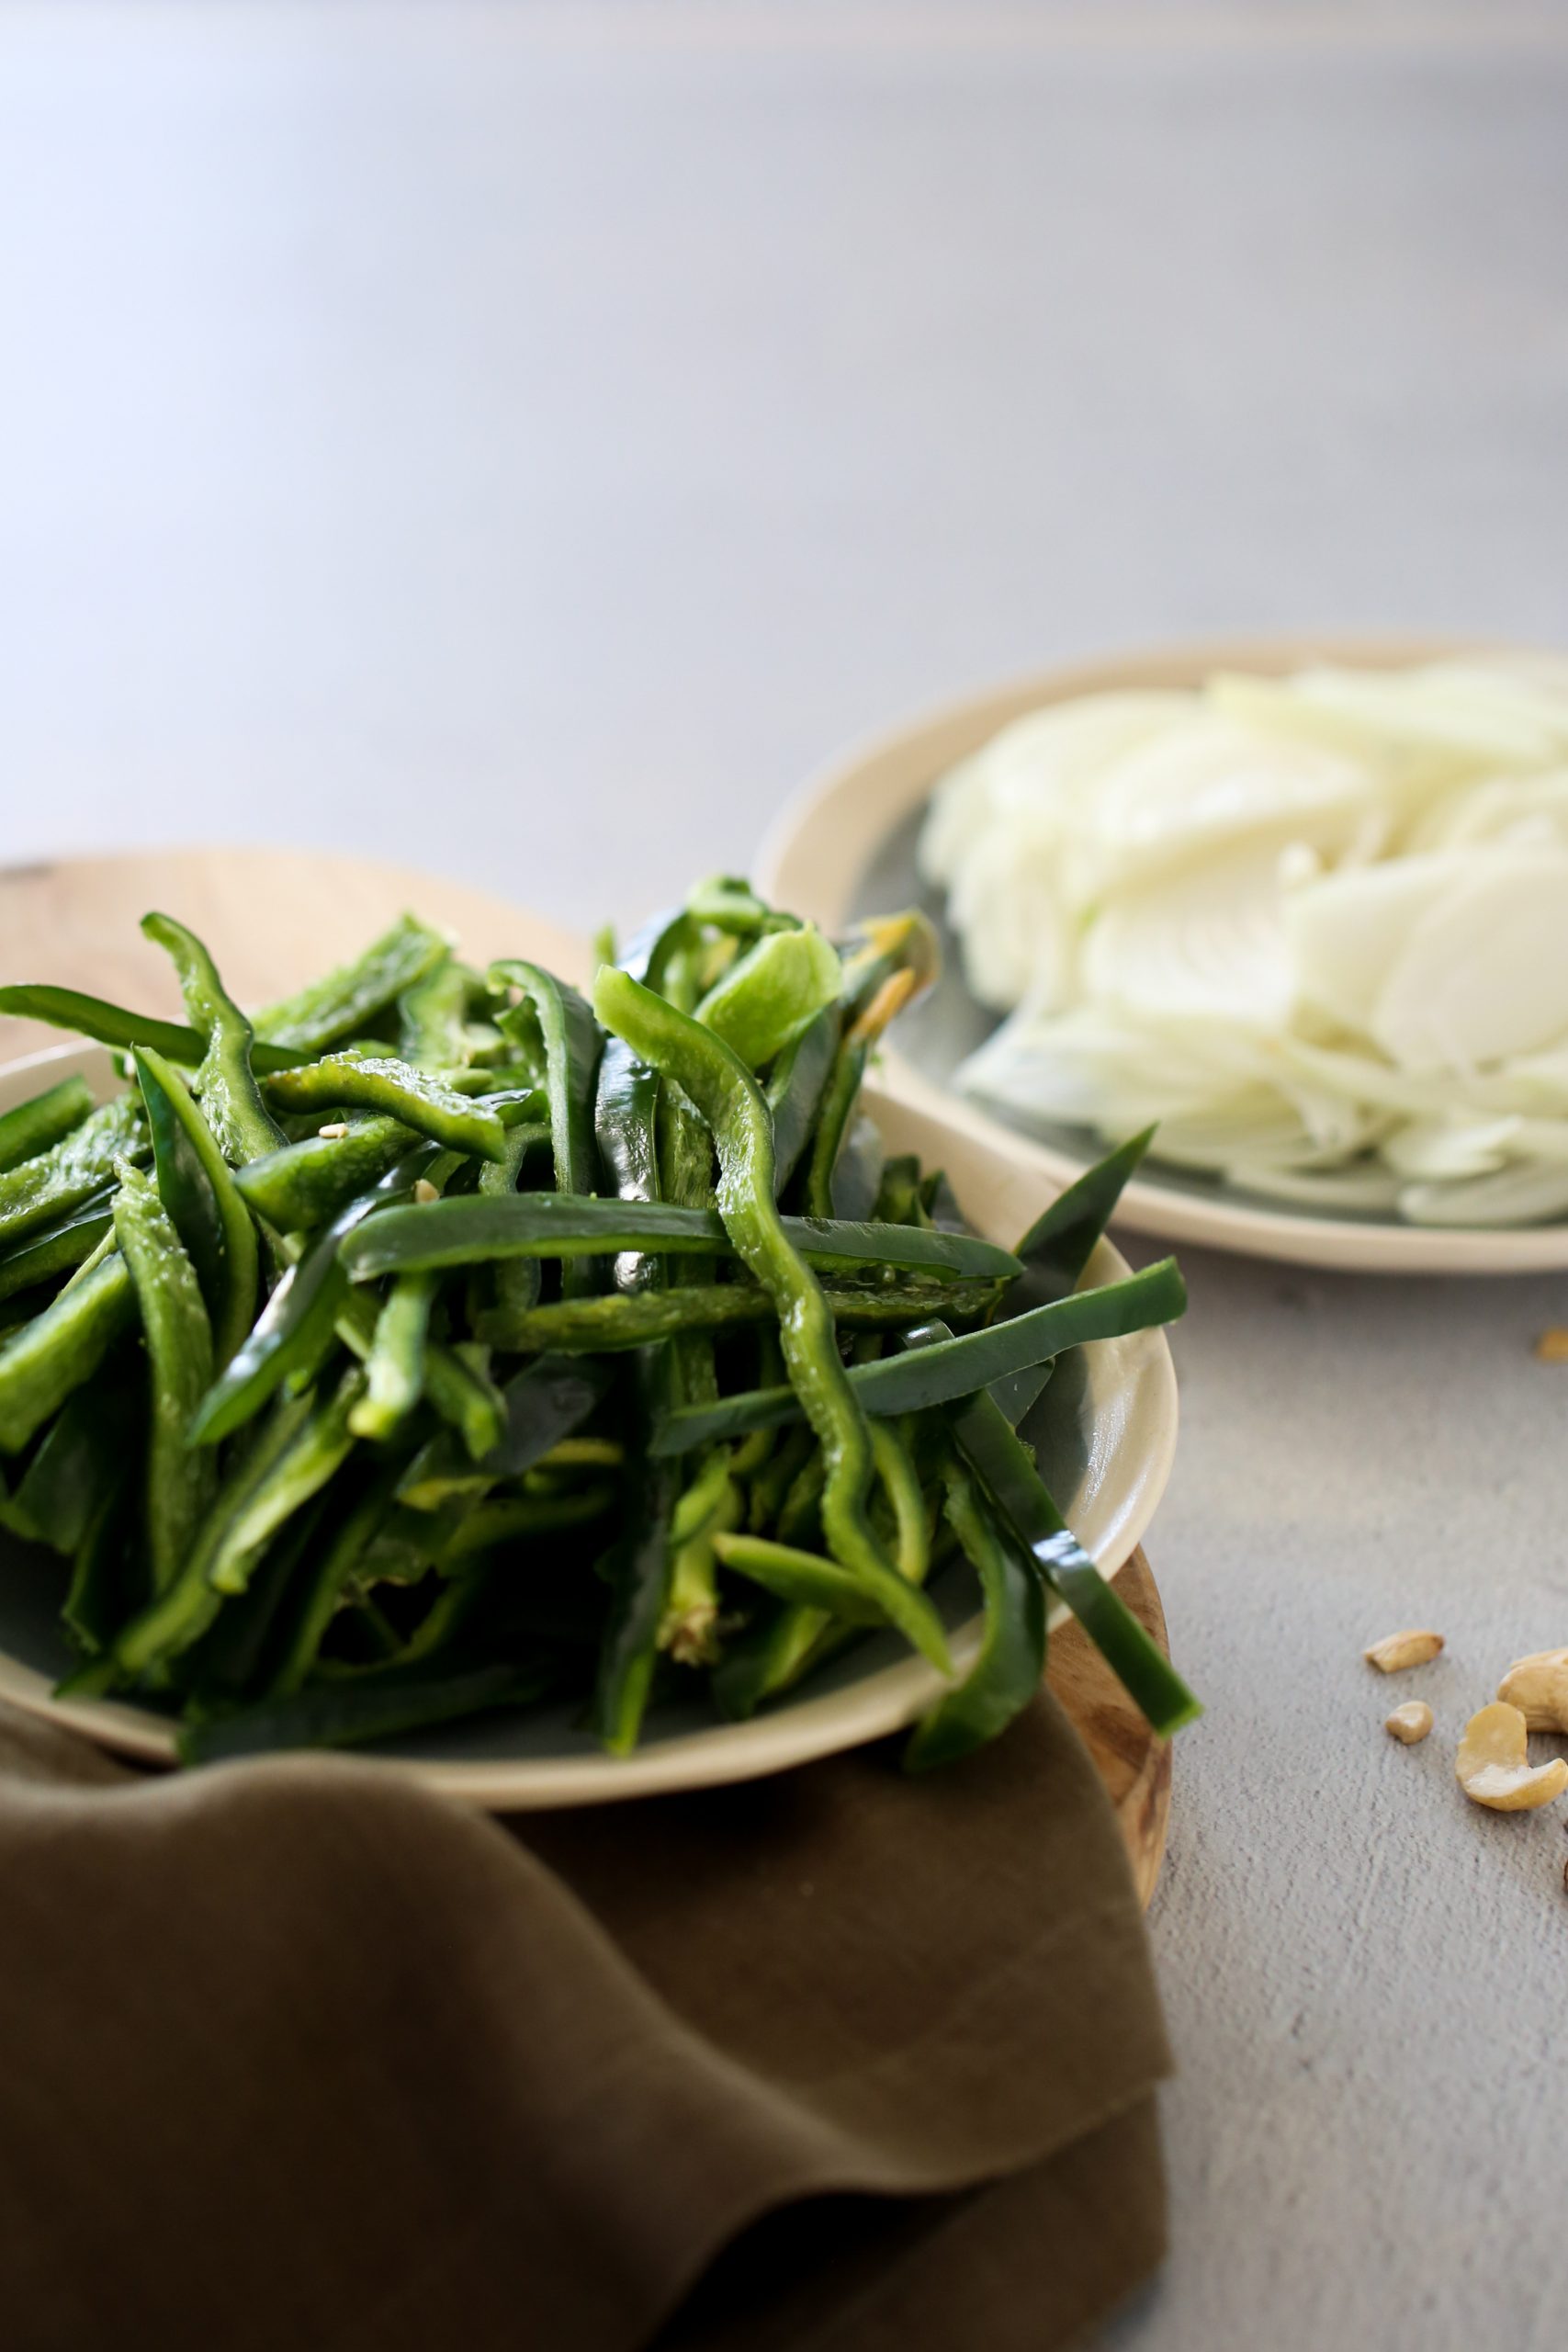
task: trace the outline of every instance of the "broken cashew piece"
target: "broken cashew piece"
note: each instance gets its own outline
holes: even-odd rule
[[[1388,1674],[1429,1662],[1444,1648],[1444,1637],[1435,1632],[1409,1630],[1391,1634],[1369,1646],[1363,1653],[1364,1657],[1381,1672]]]
[[[1431,1708],[1425,1702],[1412,1701],[1396,1707],[1386,1719],[1384,1727],[1396,1740],[1406,1745],[1417,1744],[1427,1736],[1433,1727],[1434,1717]]]
[[[1530,1655],[1514,1663],[1498,1686],[1496,1698],[1514,1706],[1523,1713],[1529,1732],[1568,1733],[1568,1647]]]
[[[1533,1767],[1528,1761],[1528,1731],[1525,1716],[1517,1707],[1498,1701],[1483,1708],[1469,1721],[1456,1757],[1456,1774],[1466,1795],[1478,1804],[1499,1811],[1531,1809],[1554,1801],[1568,1786],[1568,1762],[1560,1758],[1544,1766]]]

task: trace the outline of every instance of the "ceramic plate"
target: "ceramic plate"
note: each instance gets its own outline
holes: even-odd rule
[[[977,1105],[953,1091],[953,1074],[998,1022],[968,993],[941,900],[917,872],[916,847],[927,801],[939,777],[1012,720],[1055,700],[1127,687],[1195,685],[1218,668],[1279,674],[1318,661],[1364,667],[1411,664],[1472,650],[1427,642],[1292,640],[1258,645],[1200,645],[1042,675],[942,708],[843,754],[788,808],[764,848],[759,884],[774,900],[834,930],[853,916],[921,904],[936,922],[946,949],[942,979],[925,1001],[901,1018],[882,1072],[884,1088],[899,1101],[984,1145],[993,1160],[1053,1191],[1072,1181],[1104,1148],[1089,1131]],[[1123,1196],[1117,1222],[1147,1235],[1334,1269],[1428,1273],[1524,1272],[1568,1267],[1568,1222],[1510,1229],[1421,1228],[1395,1219],[1281,1209],[1213,1177],[1147,1167]]]
[[[803,1690],[744,1724],[717,1724],[701,1704],[652,1710],[637,1753],[624,1760],[606,1758],[565,1705],[482,1717],[355,1752],[394,1761],[445,1794],[500,1811],[574,1805],[745,1780],[785,1769],[896,1731],[922,1714],[943,1687],[938,1676],[893,1637],[871,1636],[840,1657]],[[1174,1370],[1163,1332],[1094,1344],[1062,1360],[1027,1432],[1038,1446],[1042,1468],[1085,1546],[1108,1574],[1124,1565],[1148,1525],[1169,1473],[1177,1423]],[[167,1721],[145,1708],[115,1702],[58,1702],[51,1692],[73,1661],[58,1630],[63,1563],[0,1532],[0,1697],[91,1735],[105,1745],[151,1762],[171,1761],[174,1745]],[[1057,1189],[1048,1179],[993,1156],[976,1137],[952,1135],[903,1102],[876,1100],[871,1105],[892,1148],[942,1159],[973,1221],[989,1237],[1010,1244]],[[29,1057],[0,1070],[0,1112],[78,1068],[104,1095],[117,1083],[107,1053],[85,1045]],[[953,1566],[933,1582],[960,1670],[974,1656],[981,1631],[968,1570]],[[1120,1253],[1102,1243],[1085,1279],[1102,1283],[1129,1272]]]

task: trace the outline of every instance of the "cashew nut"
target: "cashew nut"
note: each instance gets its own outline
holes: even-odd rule
[[[1540,1768],[1529,1764],[1527,1720],[1517,1707],[1495,1702],[1478,1712],[1468,1723],[1456,1757],[1456,1774],[1467,1796],[1479,1804],[1499,1811],[1530,1809],[1555,1800],[1568,1785],[1568,1761],[1559,1758]]]
[[[1427,1736],[1433,1726],[1434,1718],[1431,1708],[1425,1702],[1412,1701],[1396,1707],[1385,1720],[1385,1729],[1397,1740],[1405,1745],[1417,1744]]]
[[[1538,1359],[1544,1363],[1568,1363],[1568,1329],[1562,1327],[1550,1327],[1541,1332],[1536,1342],[1534,1351]]]
[[[1516,1706],[1524,1715],[1529,1732],[1568,1733],[1568,1647],[1530,1655],[1514,1663],[1498,1686],[1497,1699]]]
[[[1387,1674],[1429,1662],[1444,1648],[1444,1637],[1435,1632],[1408,1630],[1392,1634],[1373,1644],[1363,1652],[1364,1657],[1381,1672]]]

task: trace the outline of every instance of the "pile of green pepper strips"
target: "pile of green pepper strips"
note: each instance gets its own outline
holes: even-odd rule
[[[1192,1715],[1192,1696],[1072,1538],[1019,1435],[1063,1351],[1179,1316],[1185,1294],[1170,1261],[1103,1288],[1076,1287],[1145,1137],[1111,1155],[1060,1198],[1010,1253],[970,1232],[942,1177],[883,1151],[857,1101],[868,1058],[890,1018],[935,972],[930,927],[915,914],[864,925],[842,948],[723,878],[605,958],[589,1002],[531,962],[466,967],[443,936],[406,915],[359,960],[251,1020],[232,1002],[204,944],[165,915],[142,923],[176,966],[188,1026],[44,985],[0,989],[0,1009],[42,1018],[118,1048],[128,1090],[102,1106],[72,1077],[0,1119],[0,1521],[69,1562],[62,1620],[82,1662],[63,1690],[135,1694],[178,1714],[186,1760],[276,1747],[373,1739],[561,1692],[580,1695],[605,1747],[630,1750],[653,1695],[702,1679],[722,1715],[745,1718],[867,1628],[888,1627],[952,1676],[929,1576],[951,1554],[972,1563],[985,1608],[979,1654],[914,1732],[907,1760],[919,1769],[958,1756],[997,1734],[1039,1686],[1051,1593],[1066,1600],[1157,1730]]]

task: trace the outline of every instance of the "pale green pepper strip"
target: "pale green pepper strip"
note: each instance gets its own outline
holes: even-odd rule
[[[18,1453],[73,1391],[92,1376],[116,1340],[136,1322],[136,1302],[130,1272],[123,1258],[116,1252],[105,1258],[57,1296],[43,1312],[11,1334],[0,1348],[0,1452]]]
[[[811,1552],[739,1532],[717,1532],[710,1540],[720,1562],[788,1602],[854,1626],[886,1625],[888,1616],[858,1577]]]
[[[194,1091],[205,1106],[225,1158],[239,1165],[280,1148],[286,1139],[265,1107],[250,1059],[253,1025],[227,994],[209,952],[189,930],[165,914],[152,912],[142,917],[142,933],[165,949],[175,963],[188,1019],[206,1042],[205,1054],[196,1075]]]
[[[505,1129],[497,1111],[470,1100],[439,1078],[389,1056],[367,1056],[338,1054],[277,1075],[267,1082],[272,1099],[287,1111],[304,1112],[347,1106],[379,1112],[456,1151],[496,1162],[505,1159]]]
[[[160,1193],[190,1248],[179,1213],[182,1182],[194,1189],[198,1178],[205,1181],[215,1223],[216,1261],[208,1303],[212,1320],[213,1368],[220,1373],[237,1351],[252,1325],[259,1281],[259,1249],[251,1214],[211,1130],[178,1071],[152,1048],[136,1048],[133,1057],[152,1130]]]
[[[549,1302],[514,1314],[503,1308],[481,1312],[476,1322],[477,1336],[495,1346],[516,1351],[552,1349],[574,1351],[626,1351],[693,1331],[708,1332],[775,1321],[777,1309],[766,1290],[750,1283],[729,1283]],[[971,1296],[950,1286],[919,1288],[826,1288],[824,1294],[837,1324],[850,1328],[894,1329],[931,1315],[983,1310],[996,1296],[993,1285],[979,1285]]]
[[[469,1058],[466,1020],[470,981],[464,967],[449,956],[434,965],[399,997],[400,1056],[409,1065],[430,1071],[459,1068]]]
[[[916,1773],[952,1761],[996,1737],[1038,1692],[1044,1672],[1047,1630],[1045,1598],[1042,1581],[1027,1554],[1004,1538],[971,1478],[954,1464],[945,1471],[945,1515],[980,1581],[985,1612],[982,1644],[959,1686],[946,1693],[920,1722],[905,1750],[904,1769]]]
[[[752,1071],[760,1070],[801,1036],[821,1012],[838,1001],[843,984],[842,969],[835,948],[812,926],[766,933],[733,963],[700,1002],[695,1017],[716,1033]]]
[[[121,1188],[114,1207],[116,1235],[134,1283],[151,1372],[151,1420],[145,1497],[146,1523],[153,1591],[165,1591],[179,1572],[196,1529],[209,1509],[218,1483],[216,1462],[210,1451],[187,1444],[191,1419],[212,1377],[212,1329],[193,1264],[153,1184],[127,1163],[120,1170]]]
[[[605,968],[595,985],[595,1008],[605,1026],[621,1035],[639,1057],[682,1086],[712,1129],[719,1160],[718,1209],[732,1244],[753,1275],[775,1300],[784,1355],[793,1388],[822,1446],[827,1467],[822,1521],[829,1550],[922,1654],[943,1672],[950,1670],[947,1645],[939,1617],[923,1592],[907,1583],[883,1554],[865,1512],[874,1464],[867,1425],[840,1362],[832,1317],[816,1277],[787,1240],[774,1204],[772,1118],[755,1082],[737,1056],[714,1035],[619,972]]]
[[[350,1416],[355,1435],[378,1440],[385,1438],[414,1411],[423,1393],[429,1323],[438,1284],[434,1275],[414,1273],[396,1280],[379,1309],[371,1351],[366,1363],[367,1390]]]
[[[446,938],[406,912],[355,959],[261,1012],[255,1023],[257,1036],[319,1053],[344,1038],[362,1034],[404,991],[449,954]]]

